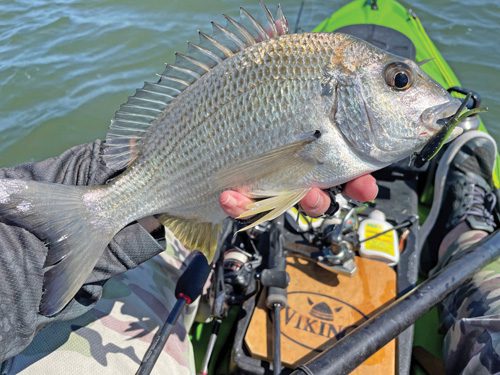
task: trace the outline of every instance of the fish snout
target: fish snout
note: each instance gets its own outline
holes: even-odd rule
[[[446,102],[429,108],[421,113],[420,120],[424,127],[432,133],[432,134],[438,131],[443,127],[446,122],[445,120],[456,114],[462,103],[461,99],[454,98],[450,98],[450,100]]]

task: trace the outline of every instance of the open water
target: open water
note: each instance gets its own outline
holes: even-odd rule
[[[58,154],[70,146],[104,137],[111,117],[121,103],[147,80],[154,80],[154,74],[163,71],[162,62],[171,61],[176,50],[184,51],[186,40],[196,40],[196,29],[210,30],[209,21],[218,17],[222,12],[237,16],[239,6],[244,5],[248,10],[257,9],[259,1],[197,0],[0,0],[0,167],[32,160],[37,160]],[[456,72],[464,85],[481,93],[484,102],[491,110],[482,117],[498,142],[500,136],[500,0],[408,0],[405,4],[413,9],[420,17],[429,34]],[[330,1],[306,1],[302,21],[303,29],[311,28],[347,1],[334,0]],[[301,0],[280,0],[293,27]]]

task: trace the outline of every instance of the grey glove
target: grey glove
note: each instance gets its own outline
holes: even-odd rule
[[[71,302],[58,315],[48,318],[38,313],[42,293],[43,277],[43,267],[47,253],[47,248],[43,242],[26,229],[0,222],[0,362],[19,353],[30,343],[37,331],[45,325],[54,321],[71,319],[88,311],[100,298],[104,282],[111,277],[134,267],[160,253],[163,249],[145,228],[138,223],[132,223],[118,233],[110,243],[85,284]],[[40,162],[21,165],[13,168],[0,169],[0,178],[12,178],[75,185],[90,185],[103,184],[118,173],[107,168],[102,161],[102,141],[95,142],[74,147],[57,157]]]

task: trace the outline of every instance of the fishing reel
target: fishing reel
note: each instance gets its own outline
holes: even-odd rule
[[[256,269],[261,263],[262,259],[260,255],[255,253],[251,254],[238,247],[232,247],[224,252],[222,264],[223,264],[224,283],[226,295],[226,301],[229,305],[240,304],[247,296],[252,288],[253,289],[252,285],[255,281]]]
[[[250,232],[238,233],[241,223],[233,222],[226,228],[226,232],[216,252],[209,291],[201,297],[195,320],[200,323],[205,323],[214,320],[221,320],[225,318],[231,306],[240,304],[257,290],[256,271],[262,262],[262,257],[256,249],[254,242],[259,237],[254,233],[250,236]]]
[[[308,228],[298,227],[297,222],[304,220],[305,216],[287,214],[286,218],[287,222],[287,228],[291,228],[295,235],[300,235],[303,241],[297,241],[290,237],[286,244],[286,248],[290,253],[298,255],[313,261],[319,266],[332,272],[347,275],[351,275],[355,273],[357,268],[354,259],[355,253],[354,251],[358,242],[357,235],[357,231],[359,223],[358,213],[368,206],[365,204],[360,204],[354,201],[347,200],[337,191],[331,191],[330,196],[334,210],[330,210],[330,215],[326,215],[320,219],[315,219],[315,226],[311,221]]]
[[[355,254],[354,251],[357,241],[357,237],[356,232],[358,224],[358,219],[353,206],[347,213],[339,224],[335,225],[329,225],[324,228],[321,244],[320,251],[312,254],[313,258],[317,260],[317,264],[321,267],[333,272],[348,275],[352,275],[357,269],[354,259]]]

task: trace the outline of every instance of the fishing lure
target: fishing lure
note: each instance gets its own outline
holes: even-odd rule
[[[486,112],[488,108],[482,107],[464,111],[465,106],[471,97],[470,93],[465,98],[463,102],[454,115],[448,118],[439,120],[437,122],[443,125],[442,129],[425,144],[421,151],[412,155],[410,163],[411,164],[418,168],[422,167],[425,163],[435,157],[441,149],[445,143],[447,143],[449,137],[458,124],[463,120],[468,117],[482,112]]]

